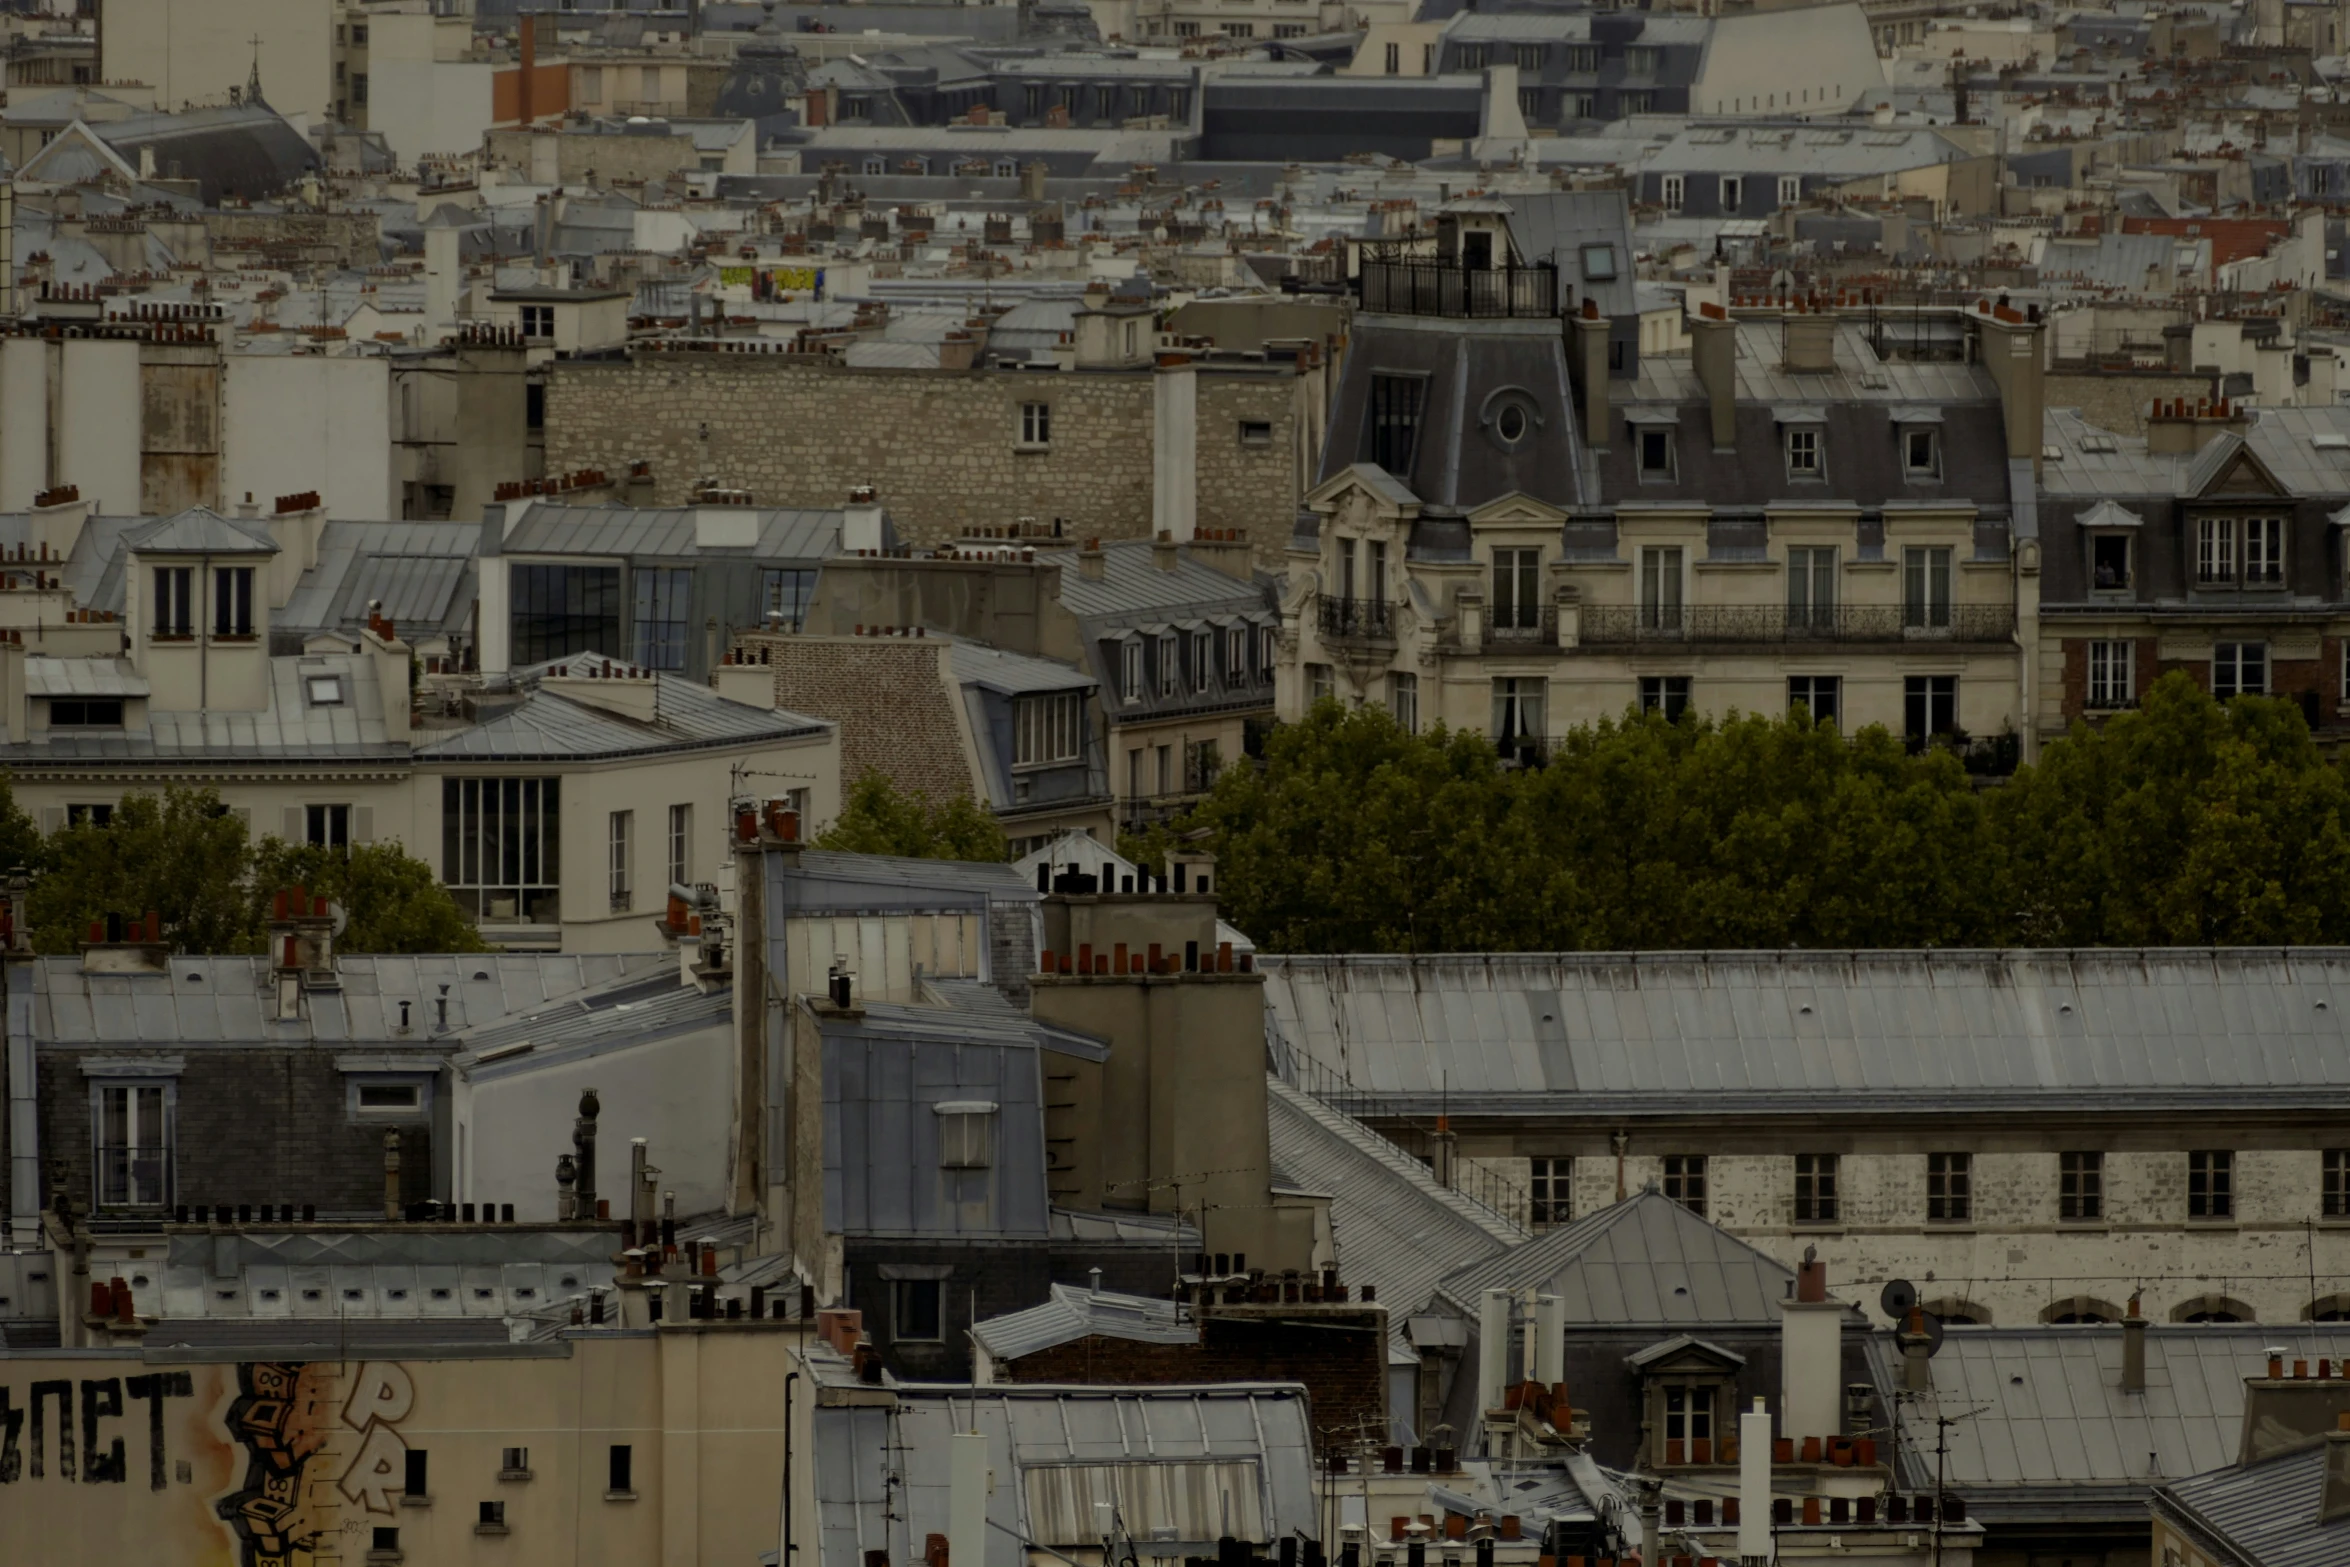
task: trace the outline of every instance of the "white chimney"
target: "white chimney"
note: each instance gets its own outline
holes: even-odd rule
[[[1841,1433],[1837,1397],[1842,1384],[1841,1335],[1846,1306],[1827,1297],[1825,1263],[1817,1259],[1815,1248],[1807,1246],[1798,1273],[1794,1298],[1780,1301],[1782,1316],[1782,1376],[1781,1435],[1800,1445],[1805,1438],[1827,1439]]]
[[[1491,1289],[1484,1293],[1480,1315],[1478,1387],[1478,1417],[1501,1404],[1508,1375],[1510,1340],[1511,1296],[1507,1290]]]
[[[1154,379],[1153,480],[1153,532],[1186,543],[1195,536],[1197,520],[1198,378],[1196,367],[1188,361],[1161,366]]]
[[[1534,1368],[1533,1378],[1548,1388],[1566,1380],[1564,1361],[1565,1312],[1563,1298],[1553,1295],[1537,1295],[1535,1305],[1535,1353],[1528,1358]]]
[[[878,552],[883,546],[883,508],[873,487],[860,485],[852,489],[849,501],[842,514],[841,548],[845,553]]]
[[[992,1485],[988,1439],[983,1433],[956,1433],[951,1437],[948,1547],[950,1563],[961,1563],[968,1567],[985,1567],[988,1500]]]
[[[462,232],[454,226],[427,226],[425,233],[426,272],[426,325],[429,331],[456,323],[463,278]]]
[[[1764,1567],[1771,1559],[1772,1548],[1771,1501],[1772,1422],[1764,1400],[1758,1396],[1739,1420],[1739,1519],[1738,1550],[1741,1567]]]

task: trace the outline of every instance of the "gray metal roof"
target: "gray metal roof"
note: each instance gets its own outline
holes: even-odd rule
[[[1070,664],[966,642],[953,643],[950,656],[955,677],[960,682],[1009,695],[1017,695],[1091,689],[1100,684],[1094,676]]]
[[[137,674],[126,660],[110,658],[69,658],[35,655],[25,661],[25,684],[27,696],[79,696],[124,697],[149,695],[150,686],[146,678]]]
[[[1796,373],[1785,370],[1780,323],[1776,318],[1741,318],[1735,322],[1735,397],[1742,404],[1778,405],[1865,402],[1908,404],[1997,403],[1999,392],[1988,371],[1979,365],[1882,359],[1871,345],[1863,322],[1839,319],[1835,332],[1833,371]],[[1709,395],[1689,356],[1642,355],[1637,380],[1619,390],[1625,403],[1706,403]]]
[[[2321,1505],[2327,1494],[2326,1471],[2335,1443],[2320,1443],[2255,1464],[2225,1469],[2166,1484],[2158,1490],[2154,1511],[2179,1517],[2224,1542],[2256,1567],[2339,1567],[2350,1558],[2350,1514],[2320,1522]]]
[[[2176,497],[2198,495],[2236,453],[2248,450],[2293,496],[2350,496],[2350,405],[2247,410],[2250,424],[2242,437],[2229,434],[2212,439],[2192,453],[2149,455],[2145,437],[2117,434],[2087,423],[2076,410],[2054,409],[2046,415],[2044,440],[2062,456],[2044,464],[2042,488],[2052,496],[2107,497],[2116,495]],[[2315,440],[2320,436],[2345,443],[2320,447]]]
[[[226,518],[206,507],[196,506],[161,520],[128,536],[130,549],[141,554],[276,554],[280,548],[264,528]]]
[[[819,561],[838,550],[842,517],[841,511],[757,507],[760,524],[757,544],[747,548],[706,548],[697,543],[697,508],[639,508],[597,505],[562,505],[535,503],[510,525],[501,546],[503,553],[640,557],[688,557],[701,554],[797,561]]]
[[[1338,1266],[1348,1284],[1372,1284],[1389,1307],[1391,1356],[1416,1361],[1404,1338],[1408,1316],[1431,1298],[1442,1278],[1525,1238],[1524,1232],[1499,1215],[1436,1182],[1425,1167],[1389,1139],[1275,1078],[1267,1082],[1270,1147],[1275,1165],[1300,1186],[1330,1195],[1332,1231]]]
[[[354,1230],[170,1234],[160,1272],[161,1323],[147,1341],[152,1344],[333,1343],[346,1332],[355,1340],[405,1334],[401,1342],[508,1341],[507,1319],[584,1295],[609,1279],[613,1229],[526,1227],[435,1229],[405,1226]],[[133,1293],[144,1293],[145,1279],[132,1277]]]
[[[1054,1283],[1047,1301],[1038,1306],[982,1321],[971,1330],[976,1341],[998,1360],[1014,1359],[1091,1336],[1161,1344],[1191,1344],[1199,1341],[1198,1327],[1173,1301]]]
[[[1213,1535],[1190,1532],[1222,1515],[1224,1491],[1250,1486],[1232,1502],[1232,1517],[1259,1516],[1266,1539],[1316,1527],[1318,1514],[1311,1459],[1308,1400],[1301,1387],[1236,1383],[1211,1386],[1115,1389],[1002,1386],[896,1390],[893,1407],[817,1407],[811,1452],[820,1520],[820,1567],[863,1567],[866,1550],[891,1550],[948,1528],[950,1437],[975,1430],[986,1435],[995,1482],[988,1500],[988,1542],[983,1567],[1025,1567],[1025,1541],[1068,1548],[1087,1543],[1070,1526],[1093,1526],[1089,1507],[1082,1520],[1032,1509],[1031,1496],[1054,1497],[1053,1479],[1084,1484],[1088,1466],[1158,1470],[1162,1482],[1136,1488],[1146,1516],[1125,1520],[1140,1540],[1159,1527],[1190,1528],[1177,1537],[1196,1548]],[[1175,1468],[1212,1464],[1214,1471]]]
[[[1569,1325],[1665,1327],[1740,1324],[1776,1330],[1782,1317],[1775,1303],[1785,1297],[1794,1272],[1656,1191],[1645,1191],[1444,1277],[1437,1292],[1465,1314],[1474,1315],[1486,1289],[1532,1290],[1561,1297]]]
[[[1844,180],[1965,160],[1972,154],[1933,130],[1916,126],[1861,127],[1700,125],[1684,130],[1643,159],[1643,173],[1785,173]]]
[[[1636,312],[1632,230],[1627,193],[1621,190],[1532,192],[1506,197],[1512,233],[1521,254],[1529,261],[1555,261],[1575,300],[1595,299],[1602,313],[1614,318]],[[1581,265],[1581,246],[1602,243],[1614,246],[1614,278],[1594,280],[1586,276]]]
[[[1187,546],[1177,545],[1171,570],[1160,568],[1152,541],[1104,541],[1100,578],[1088,578],[1073,560],[1064,565],[1060,578],[1060,603],[1085,625],[1088,637],[1138,624],[1160,624],[1187,616],[1209,617],[1269,610],[1274,606],[1269,583],[1256,580],[1243,581],[1197,559]]]
[[[697,986],[683,984],[675,969],[634,976],[561,1000],[550,1006],[508,1016],[465,1033],[456,1061],[470,1081],[480,1082],[568,1063],[664,1038],[721,1025],[733,1016],[731,989],[704,992]],[[522,1046],[486,1062],[480,1059],[484,1053]]]
[[[1286,1070],[1410,1106],[1449,1097],[1454,1112],[1548,1113],[1570,1092],[1578,1109],[1802,1111],[1916,1105],[2055,1108],[2156,1102],[2185,1106],[2225,1099],[2350,1106],[2350,949],[2164,949],[1259,957]]]
[[[1938,1414],[1968,1412],[1949,1427],[1945,1463],[1953,1487],[1970,1493],[2001,1493],[1997,1501],[2006,1507],[2028,1504],[2035,1493],[2060,1506],[2086,1506],[2091,1488],[2142,1498],[2130,1504],[2142,1519],[2144,1488],[2166,1477],[2192,1475],[2235,1462],[2242,1440],[2247,1377],[2265,1372],[2265,1349],[2284,1345],[2287,1359],[2350,1356],[2350,1324],[2148,1326],[2146,1349],[2147,1388],[2141,1395],[2120,1390],[2124,1328],[2084,1324],[2025,1328],[1951,1328],[1930,1363],[1934,1395],[1922,1399],[1902,1398],[1899,1444],[1904,1486],[1930,1486],[1936,1461],[1934,1422]],[[1870,1334],[1865,1342],[1872,1374],[1882,1390],[1899,1385],[1901,1356],[1890,1334]],[[1987,1506],[1992,1498],[1970,1494],[1970,1503]]]
[[[354,628],[365,623],[369,601],[380,601],[383,613],[409,636],[419,630],[456,631],[468,624],[477,583],[471,565],[482,531],[477,523],[328,521],[322,528],[316,563],[303,573],[284,606],[272,610],[273,628],[290,631]]]
[[[583,761],[764,744],[821,733],[827,721],[729,700],[685,677],[662,673],[649,676],[658,686],[656,718],[645,722],[581,702],[540,686],[507,712],[440,739],[420,739],[414,754],[420,763]],[[536,672],[561,677],[572,666],[560,661]],[[582,654],[580,666],[610,661]]]
[[[172,956],[164,974],[85,974],[79,957],[43,957],[32,964],[32,1036],[45,1046],[74,1048],[276,1044],[369,1045],[394,1051],[438,1052],[449,1048],[452,1033],[630,975],[675,968],[676,958],[668,953],[588,955],[514,954],[338,957],[339,988],[310,991],[300,1018],[277,1020],[270,959],[263,956]],[[438,1029],[437,1001],[447,987],[449,1033]],[[399,1017],[403,1000],[411,1005],[406,1028]]]
[[[0,745],[0,759],[19,769],[86,764],[90,761],[272,760],[298,758],[406,761],[409,744],[391,739],[386,727],[376,659],[363,655],[312,654],[269,659],[270,705],[259,711],[149,711],[146,729],[96,732],[50,730],[34,738]],[[306,680],[327,674],[340,677],[343,700],[326,706],[309,702]]]

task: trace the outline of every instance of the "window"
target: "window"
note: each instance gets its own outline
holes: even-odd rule
[[[1719,203],[1722,212],[1727,215],[1734,215],[1741,211],[1743,204],[1743,179],[1738,176],[1722,176],[1719,182]]]
[[[1185,790],[1191,793],[1203,792],[1213,787],[1221,768],[1219,743],[1211,738],[1197,741],[1186,741],[1184,746]]]
[[[398,1527],[371,1526],[371,1552],[397,1556],[400,1552]]]
[[[1838,550],[1827,546],[1795,546],[1788,549],[1787,588],[1787,616],[1789,632],[1801,630],[1828,631],[1834,630],[1838,580]]]
[[[936,1104],[934,1108],[938,1128],[941,1166],[948,1169],[985,1169],[991,1167],[996,1106],[990,1101],[947,1101]],[[1162,778],[1162,793],[1168,780]]]
[[[1259,654],[1258,675],[1261,680],[1269,682],[1274,678],[1278,654],[1278,632],[1273,626],[1260,627],[1258,650]]]
[[[1240,445],[1252,447],[1266,447],[1272,445],[1272,424],[1268,421],[1243,420],[1238,422],[1238,437]]]
[[[1044,113],[1043,87],[1039,84],[1028,84],[1024,89],[1024,110],[1027,118],[1038,118]]]
[[[2329,1218],[2350,1217],[2350,1149],[2332,1149],[2324,1151],[2322,1159],[2322,1215]]]
[[[661,84],[662,72],[659,66],[642,66],[641,97],[647,100],[657,100],[661,95],[662,89]]]
[[[1537,677],[1502,677],[1494,680],[1492,732],[1498,747],[1505,754],[1523,756],[1538,749],[1544,733],[1545,681]]]
[[[668,808],[667,853],[667,876],[669,885],[691,885],[691,825],[693,808],[691,804],[673,804]]]
[[[342,677],[329,675],[305,677],[305,691],[310,706],[336,706],[344,704]]]
[[[551,924],[560,922],[559,778],[510,777],[443,779],[443,880],[461,907],[475,920]]]
[[[1101,120],[1111,120],[1117,117],[1117,89],[1113,86],[1097,86],[1095,90],[1095,118]]]
[[[1832,1223],[1838,1219],[1837,1173],[1840,1155],[1831,1153],[1795,1155],[1794,1221],[1798,1223]]]
[[[1586,281],[1609,281],[1616,278],[1618,270],[1615,250],[1612,243],[1583,244],[1580,248],[1580,263]]]
[[[527,305],[520,306],[520,323],[523,336],[527,339],[549,340],[555,335],[555,311],[552,305]]]
[[[1947,547],[1910,547],[1903,550],[1904,627],[1913,630],[1947,630],[1951,623],[1951,550]]]
[[[807,605],[811,601],[816,572],[808,570],[766,569],[762,571],[761,596],[763,620],[769,628],[797,631],[802,629]]]
[[[1249,672],[1247,658],[1249,641],[1247,628],[1243,626],[1232,626],[1225,629],[1224,682],[1227,688],[1239,689],[1247,683]]]
[[[633,811],[610,812],[608,836],[608,881],[611,907],[616,911],[629,909],[632,901],[633,831]]]
[[[1083,709],[1081,693],[1064,692],[1019,698],[1015,708],[1015,766],[1040,766],[1072,762],[1080,758]]]
[[[1934,736],[1949,734],[1956,728],[1955,707],[1957,676],[1909,676],[1904,679],[1905,711],[1905,735],[1914,747],[1921,745]]]
[[[2197,582],[2201,585],[2233,584],[2236,573],[2235,518],[2202,518],[2197,523]]]
[[[1334,673],[1331,665],[1324,663],[1308,663],[1305,667],[1309,703],[1316,703],[1333,698],[1335,694]]]
[[[1645,426],[1638,430],[1639,475],[1644,479],[1671,481],[1675,472],[1672,430],[1668,427]]]
[[[635,590],[634,661],[648,669],[678,671],[686,669],[693,573],[691,568],[639,569],[634,575]]]
[[[309,805],[305,807],[305,841],[308,845],[346,850],[350,844],[351,807],[344,804],[329,805]]]
[[[1176,638],[1170,634],[1158,638],[1156,651],[1157,657],[1158,693],[1163,699],[1177,694],[1180,669]]]
[[[1567,45],[1564,50],[1566,71],[1578,73],[1590,73],[1599,69],[1599,49],[1594,45]]]
[[[1641,676],[1638,684],[1640,709],[1644,712],[1660,712],[1668,723],[1678,721],[1689,705],[1690,679],[1686,676]]]
[[[1456,58],[1456,69],[1463,71],[1473,71],[1482,70],[1486,63],[1486,47],[1481,44],[1463,44],[1458,47]]]
[[[1667,211],[1679,213],[1684,205],[1685,177],[1679,174],[1663,175],[1660,180],[1660,193],[1661,203]]]
[[[1910,479],[1931,479],[1939,475],[1939,453],[1937,432],[1931,429],[1912,429],[1904,432],[1902,439],[1905,471]]]
[[[1799,176],[1783,175],[1777,178],[1777,204],[1782,207],[1797,205],[1801,198],[1801,182]]]
[[[1021,406],[1020,443],[1026,446],[1046,446],[1050,444],[1051,430],[1051,404],[1044,402],[1023,402]]]
[[[502,1449],[500,1478],[527,1478],[530,1473],[527,1447],[507,1447]]]
[[[937,1279],[893,1280],[890,1284],[893,1339],[900,1342],[939,1342],[943,1340],[942,1309],[942,1281]]]
[[[2242,534],[2244,554],[2243,584],[2250,587],[2274,587],[2283,585],[2283,519],[2276,517],[2243,519]]]
[[[420,1083],[356,1081],[353,1086],[353,1110],[361,1115],[393,1116],[414,1115],[423,1108],[424,1090]]]
[[[1175,789],[1172,746],[1160,745],[1155,748],[1156,782],[1156,793],[1161,796],[1171,795]]]
[[[627,1444],[612,1444],[608,1451],[608,1473],[607,1494],[616,1496],[633,1493],[633,1448]]]
[[[2103,1152],[2088,1151],[2060,1153],[2059,1190],[2060,1219],[2078,1222],[2101,1221],[2103,1216]]]
[[[1370,460],[1395,477],[1409,477],[1415,450],[1417,429],[1425,390],[1425,379],[1417,376],[1373,374],[1370,390]]]
[[[1539,120],[1542,94],[1538,88],[1525,87],[1518,90],[1518,106],[1522,117],[1529,121]]]
[[[121,699],[81,699],[53,698],[47,702],[50,728],[122,728],[125,705]]]
[[[110,826],[113,807],[110,803],[92,804],[69,804],[66,808],[66,818],[69,826],[86,826],[101,828]]]
[[[1398,726],[1408,733],[1418,733],[1419,713],[1417,678],[1415,673],[1396,673],[1389,676],[1391,714]]]
[[[369,100],[369,79],[367,74],[354,72],[350,78],[351,100],[354,105],[366,105]]]
[[[403,1492],[408,1498],[422,1499],[429,1496],[428,1473],[428,1450],[410,1447],[405,1454]]]
[[[1384,49],[1384,73],[1391,76],[1400,75],[1400,44],[1389,42]]]
[[[1225,22],[1219,25],[1221,32],[1227,36],[1237,39],[1247,39],[1255,37],[1255,25],[1249,22]]]
[[[478,1503],[477,1531],[500,1532],[506,1529],[504,1500],[483,1500]]]
[[[1808,428],[1789,429],[1785,435],[1786,459],[1789,475],[1794,478],[1817,478],[1821,476],[1820,444],[1820,431]]]
[[[192,603],[191,598],[193,570],[186,567],[157,567],[153,572],[155,614],[151,636],[158,638],[187,638],[193,635]]]
[[[617,566],[581,566],[517,563],[510,566],[511,660],[516,667],[534,665],[584,651],[618,655],[620,648],[621,573]]]
[[[1667,1442],[1684,1444],[1682,1452],[1694,1458],[1694,1448],[1688,1444],[1711,1442],[1714,1389],[1669,1384],[1664,1388]]]
[[[1572,1159],[1567,1157],[1536,1157],[1530,1160],[1530,1227],[1538,1232],[1571,1219],[1571,1193],[1570,1180]]]
[[[1639,624],[1641,629],[1651,631],[1679,631],[1683,623],[1683,552],[1680,547],[1642,547],[1639,553]]]
[[[254,568],[247,567],[214,568],[214,613],[213,636],[218,637],[250,638],[254,633],[253,604]]]
[[[1651,46],[1632,46],[1625,50],[1625,66],[1628,73],[1635,74],[1652,74],[1657,70],[1661,60],[1662,49]]]
[[[170,1204],[173,1166],[171,1110],[177,1087],[168,1081],[102,1084],[93,1085],[96,1134],[94,1138],[96,1202],[101,1207],[160,1207]]]
[[[1540,630],[1539,579],[1540,550],[1533,548],[1498,548],[1493,551],[1493,582],[1492,623],[1496,632]]]
[[[2260,695],[2266,692],[2266,648],[2262,643],[2221,643],[2214,646],[2212,673],[2212,695],[2221,700],[2240,695]]]
[[[1623,91],[1618,94],[1619,112],[1628,116],[1653,112],[1655,105],[1655,93],[1651,91]]]
[[[1681,1204],[1699,1217],[1705,1217],[1707,1205],[1707,1155],[1670,1155],[1663,1159],[1663,1191],[1668,1198]]]
[[[1520,71],[1538,71],[1543,67],[1546,50],[1544,45],[1539,43],[1520,43],[1512,46],[1514,63]]]
[[[1927,1219],[1935,1223],[1959,1223],[1971,1220],[1971,1154],[1963,1152],[1929,1154],[1927,1166]]]
[[[2118,591],[2131,587],[2131,540],[2126,534],[2110,533],[2093,536],[2091,543],[2092,565],[2092,587],[2098,591]]]
[[[1840,722],[1840,676],[1791,676],[1788,683],[1790,710],[1798,706],[1805,708],[1815,723],[1827,724]]]
[[[2092,709],[2110,710],[2129,706],[2134,698],[2134,643],[2127,640],[2092,640],[2088,646],[2087,706]]]
[[[1212,685],[1210,669],[1211,639],[1206,633],[1198,633],[1185,638],[1189,653],[1189,673],[1190,689],[1195,695],[1208,692]]]
[[[2193,1151],[2188,1154],[2188,1218],[2205,1220],[2225,1220],[2233,1217],[2232,1180],[2233,1154],[2227,1151]]]
[[[1591,119],[1595,114],[1596,94],[1586,91],[1565,92],[1562,96],[1562,119]]]
[[[1139,639],[1130,638],[1121,645],[1121,680],[1123,700],[1127,703],[1139,702],[1144,694],[1143,647]]]

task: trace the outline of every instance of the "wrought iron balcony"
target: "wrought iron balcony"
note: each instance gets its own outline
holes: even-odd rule
[[[2012,639],[2017,621],[2012,606],[1840,606],[1811,608],[1776,606],[1584,606],[1579,610],[1578,643],[1587,646],[1664,642],[1705,643],[1895,643],[1916,641],[2003,642]]]
[[[1466,267],[1457,262],[1421,257],[1380,258],[1366,250],[1359,263],[1358,290],[1362,310],[1375,313],[1462,318],[1543,318],[1557,316],[1559,304],[1557,267],[1550,263],[1515,264],[1485,268]]]
[[[1318,597],[1317,619],[1319,635],[1326,641],[1392,642],[1395,638],[1396,613],[1400,606],[1387,601],[1322,595]]]

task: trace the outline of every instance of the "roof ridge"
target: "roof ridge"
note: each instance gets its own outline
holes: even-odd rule
[[[1416,1188],[1426,1198],[1439,1202],[1501,1242],[1512,1245],[1525,1241],[1529,1234],[1492,1209],[1436,1181],[1421,1164],[1398,1145],[1363,1122],[1336,1109],[1268,1073],[1268,1096],[1307,1118]]]

